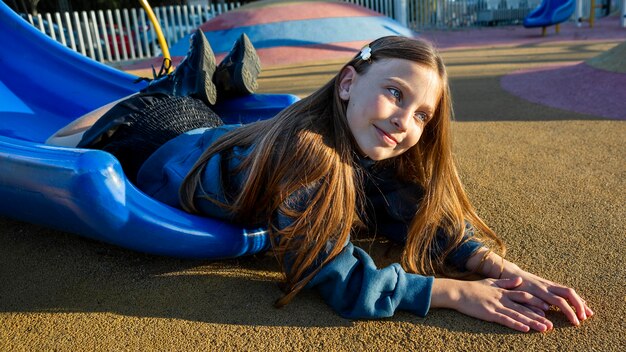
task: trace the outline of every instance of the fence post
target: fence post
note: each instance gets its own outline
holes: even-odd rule
[[[583,7],[582,0],[576,0],[575,17],[576,17],[577,27],[581,27],[583,18],[582,17],[582,9]]]
[[[408,5],[407,0],[394,0],[394,17],[396,21],[397,21],[404,26],[408,26],[407,15],[407,7]]]
[[[105,61],[105,59],[103,51],[104,49],[100,42],[101,37],[99,31],[98,24],[95,13],[92,9],[92,11],[90,11],[91,21],[93,24],[93,32],[95,40],[94,42],[97,43],[97,48],[96,46],[98,59],[101,62]],[[104,45],[108,45],[108,44],[106,36],[106,32],[104,33],[103,34],[103,43],[107,43]]]
[[[70,48],[75,51],[77,51],[73,28],[71,21],[70,14],[69,12],[65,12],[64,15],[66,23],[66,26],[68,30],[69,40],[70,38]]]

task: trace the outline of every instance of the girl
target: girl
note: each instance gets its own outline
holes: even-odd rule
[[[483,241],[493,242],[504,251],[503,243],[475,212],[462,186],[452,157],[450,131],[452,108],[447,75],[442,59],[430,45],[424,41],[392,36],[374,40],[343,67],[336,76],[316,92],[287,108],[272,119],[241,126],[231,125],[188,131],[162,145],[139,167],[136,183],[144,192],[163,202],[190,212],[253,226],[268,227],[272,242],[272,250],[280,261],[285,277],[285,295],[276,302],[277,307],[285,305],[302,289],[316,289],[340,315],[350,318],[374,318],[391,316],[398,308],[424,317],[430,308],[449,308],[477,318],[498,323],[522,332],[550,330],[553,326],[543,313],[552,305],[558,307],[574,325],[594,314],[575,291],[527,272],[486,248]],[[350,243],[350,235],[361,230],[382,234],[405,245],[401,262],[378,270],[368,253]],[[481,274],[484,280],[464,281],[452,278],[455,271]]]

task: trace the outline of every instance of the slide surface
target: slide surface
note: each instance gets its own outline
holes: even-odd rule
[[[269,247],[267,232],[260,229],[245,229],[240,226],[208,218],[195,216],[157,202],[144,194],[126,179],[116,158],[103,151],[49,146],[42,143],[54,132],[74,119],[102,105],[137,91],[146,83],[134,84],[135,77],[96,62],[70,50],[39,32],[4,4],[0,2],[0,37],[9,38],[12,44],[0,51],[0,215],[59,229],[146,253],[189,258],[225,258],[253,254]],[[242,123],[270,117],[298,99],[291,95],[266,95],[259,94],[231,101],[215,109],[229,123]]]
[[[543,0],[539,7],[532,11],[524,20],[523,24],[525,28],[544,27],[554,25],[567,21],[571,17],[574,12],[576,4],[576,0]]]

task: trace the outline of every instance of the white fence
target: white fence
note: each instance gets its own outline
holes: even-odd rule
[[[528,14],[541,3],[541,0],[423,0],[419,1],[410,1],[408,16],[408,26],[414,29],[437,28],[454,28],[489,25],[506,24],[516,24],[521,23]]]
[[[394,0],[345,0],[343,1],[356,4],[365,7],[389,17],[394,18]]]
[[[58,13],[33,16],[23,14],[22,16],[42,32],[72,49],[98,61],[107,62],[137,59],[157,56],[161,53],[156,33],[145,12],[142,7],[141,9],[124,9]],[[240,6],[239,2],[229,4],[212,4],[212,6],[173,6],[157,7],[153,9],[162,29],[169,47],[203,23],[217,15]]]
[[[143,9],[117,10],[46,14],[36,16],[22,15],[33,25],[56,40],[78,52],[102,62],[107,62],[138,59],[157,56],[161,53],[156,34]],[[349,0],[343,0],[369,8],[389,17],[398,19],[414,30],[434,28],[456,28],[473,26],[520,23],[536,7],[542,0]],[[154,9],[169,47],[201,24],[217,15],[240,7],[239,3],[219,4],[188,6],[167,6]],[[400,4],[406,4],[406,8],[398,8]],[[582,0],[584,6],[591,0]]]

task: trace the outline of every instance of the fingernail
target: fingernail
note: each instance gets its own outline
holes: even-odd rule
[[[549,310],[550,308],[551,307],[547,304],[544,304],[543,307],[544,310]]]
[[[579,326],[577,325],[580,325],[580,322],[577,317],[576,319],[575,317],[575,323],[574,321],[575,325]]]
[[[582,319],[585,320],[587,319],[587,317],[584,311],[582,313]]]

